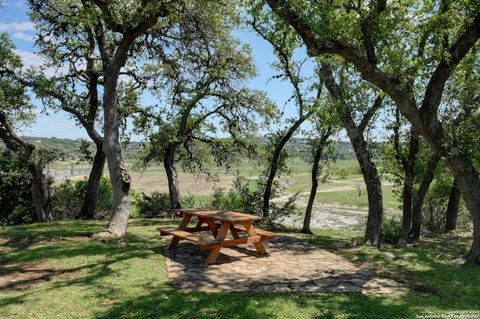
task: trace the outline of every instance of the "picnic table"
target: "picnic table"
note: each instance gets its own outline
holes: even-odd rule
[[[253,244],[255,248],[260,255],[266,255],[267,252],[263,244],[264,241],[274,239],[277,235],[276,233],[255,228],[252,222],[261,220],[261,217],[237,212],[206,209],[181,209],[176,211],[183,215],[183,219],[178,229],[159,229],[162,236],[174,235],[168,249],[174,249],[181,240],[186,240],[194,243],[204,250],[211,250],[206,262],[209,264],[215,263],[222,247],[227,247],[236,246],[244,244]],[[193,227],[187,227],[193,216],[197,217],[197,224]],[[211,232],[212,238],[204,237],[198,232]],[[227,238],[229,230],[233,239]]]

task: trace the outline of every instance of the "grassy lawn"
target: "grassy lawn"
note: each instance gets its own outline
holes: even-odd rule
[[[182,293],[171,289],[168,284],[161,242],[156,229],[159,225],[169,225],[166,220],[131,220],[127,244],[103,243],[89,240],[88,236],[102,228],[104,222],[60,222],[0,229],[0,318],[245,318],[415,318],[416,314],[432,311],[437,312],[451,310],[480,309],[480,268],[449,260],[448,256],[465,253],[469,242],[463,235],[423,239],[417,248],[387,248],[383,250],[404,256],[404,260],[385,259],[379,250],[362,246],[350,248],[352,239],[361,236],[361,232],[346,231],[316,230],[312,237],[294,234],[350,259],[367,264],[382,276],[395,279],[407,288],[407,292],[387,295],[305,293]],[[345,248],[335,248],[337,242],[345,242]]]

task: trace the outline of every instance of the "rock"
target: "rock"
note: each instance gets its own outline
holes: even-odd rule
[[[346,243],[344,242],[335,242],[331,245],[337,249],[342,249],[346,247]]]
[[[399,255],[395,257],[395,260],[406,260],[407,258],[403,255]]]
[[[406,248],[408,246],[408,242],[404,239],[399,239],[396,245],[396,247],[401,248]]]
[[[395,259],[396,256],[393,253],[389,252],[383,252],[382,251],[381,256],[388,259]]]

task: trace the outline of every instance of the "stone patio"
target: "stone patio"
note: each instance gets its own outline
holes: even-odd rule
[[[259,256],[253,247],[245,245],[241,247],[223,248],[216,264],[207,266],[205,264],[209,251],[201,251],[193,244],[182,240],[175,250],[167,250],[170,239],[165,240],[164,254],[166,258],[167,273],[174,288],[184,291],[205,291],[209,292],[228,291],[267,291],[276,292],[289,291],[387,293],[403,290],[398,284],[390,280],[380,278],[372,272],[353,263],[340,256],[322,249],[317,246],[296,238],[287,236],[279,236],[275,241],[265,243],[269,256]]]

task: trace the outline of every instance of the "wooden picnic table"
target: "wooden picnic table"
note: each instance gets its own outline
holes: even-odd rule
[[[262,242],[273,239],[278,235],[272,232],[259,229],[256,229],[252,222],[261,220],[261,217],[237,212],[206,209],[181,209],[177,211],[183,215],[183,219],[178,229],[160,229],[161,236],[174,235],[168,249],[174,249],[181,240],[188,240],[198,245],[200,249],[206,249],[211,251],[207,259],[207,264],[211,264],[215,263],[222,247],[227,247],[236,246],[244,244],[253,244],[260,256],[268,254]],[[193,227],[187,227],[193,216],[197,217],[197,224]],[[214,238],[209,238],[195,233],[210,231]],[[230,230],[233,239],[226,238]]]

